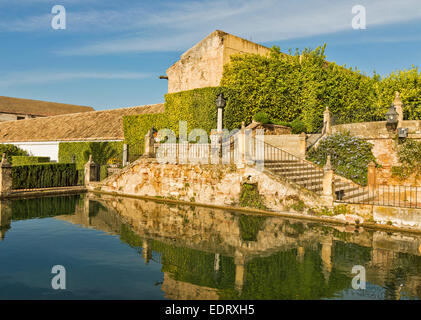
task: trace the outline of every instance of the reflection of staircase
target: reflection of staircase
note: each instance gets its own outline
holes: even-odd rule
[[[323,169],[313,163],[303,159],[301,159],[278,148],[263,142],[264,144],[264,157],[265,168],[275,174],[291,182],[317,194],[322,195],[323,189]],[[336,196],[339,201],[354,203],[361,203],[373,200],[373,196],[369,192],[368,188],[361,186],[345,178],[335,174],[334,185]]]

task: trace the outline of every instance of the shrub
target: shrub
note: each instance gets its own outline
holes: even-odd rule
[[[405,179],[414,174],[417,179],[421,173],[421,143],[417,141],[408,139],[398,147],[398,156],[402,166],[396,166],[392,167],[392,174],[397,177],[401,179]]]
[[[262,112],[258,112],[254,115],[253,120],[262,124],[266,124],[270,123],[270,121],[269,117],[266,113]]]
[[[261,209],[266,209],[266,206],[264,205],[256,185],[252,184],[248,184],[246,183],[242,185],[240,193],[240,205],[243,207],[247,207]]]
[[[12,156],[27,156],[28,154],[27,152],[20,148],[14,145],[8,144],[0,144],[0,154],[1,156],[4,152],[6,155],[6,157],[10,164],[11,162],[12,164]]]
[[[12,164],[13,166],[26,165],[41,163],[45,163],[50,162],[50,158],[48,157],[27,156],[12,156]]]
[[[307,131],[306,124],[302,121],[297,118],[291,122],[289,126],[292,128],[292,134],[299,134],[305,132],[303,133],[307,133]]]
[[[36,188],[59,187],[73,186],[77,185],[78,179],[78,174],[75,164],[51,163],[40,164],[17,166],[12,167],[12,189],[29,189]]]
[[[367,169],[370,162],[375,162],[375,158],[372,152],[372,144],[362,139],[352,136],[348,133],[337,133],[327,137],[322,140],[317,148],[311,150],[307,155],[307,159],[321,166],[325,165],[327,157],[330,153],[331,157],[331,162],[336,174],[337,173],[362,185],[367,185]]]

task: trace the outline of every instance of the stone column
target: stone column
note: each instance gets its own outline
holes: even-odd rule
[[[223,129],[223,108],[218,108],[217,115],[217,129],[218,133],[222,133]]]
[[[399,92],[396,92],[395,94],[395,98],[393,102],[393,104],[397,113],[398,113],[398,128],[401,127],[402,127],[403,117],[403,104],[400,98],[400,96]]]
[[[236,165],[242,167],[240,166],[244,166],[245,162],[245,152],[246,146],[245,139],[246,141],[245,130],[245,124],[243,121],[242,124],[241,129],[237,136],[237,145],[236,143],[237,148],[236,157],[237,155],[236,161]]]
[[[321,253],[321,257],[323,264],[323,273],[325,278],[326,284],[329,280],[331,271],[332,271],[332,262],[331,258],[332,254],[332,247],[333,243],[331,238],[326,238],[321,241],[322,246]]]
[[[214,265],[214,271],[217,271],[215,272],[219,271],[220,267],[220,254],[218,253],[215,254]]]
[[[305,252],[305,248],[301,246],[297,248],[297,258],[298,262],[302,263],[304,262]]]
[[[122,164],[124,168],[128,163],[128,150],[129,152],[128,146],[127,144],[123,144],[123,155]]]
[[[85,178],[85,185],[87,185],[91,182],[99,181],[99,178],[98,173],[99,175],[98,169],[98,165],[93,161],[92,156],[93,155],[89,155],[89,159],[84,168]]]
[[[326,164],[323,169],[323,182],[322,180],[323,188],[323,193],[322,197],[326,202],[327,205],[333,207],[333,201],[335,200],[334,185],[334,172],[331,165],[331,157],[332,156],[328,155]]]
[[[6,153],[3,153],[2,158],[0,165],[0,197],[4,197],[8,195],[12,192],[12,168],[6,157]]]
[[[145,153],[144,151],[145,156],[150,157],[154,157],[155,155],[154,144],[155,142],[153,134],[153,129],[150,129],[145,137]]]
[[[376,187],[376,166],[374,162],[370,162],[368,165],[367,178],[369,189],[373,190],[374,191]]]
[[[324,121],[322,133],[328,135],[332,134],[331,133],[331,115],[328,107],[326,107],[326,108],[323,115],[324,115]]]
[[[304,159],[306,155],[307,144],[306,143],[307,137],[306,133],[302,132],[299,136],[299,151],[300,157]]]

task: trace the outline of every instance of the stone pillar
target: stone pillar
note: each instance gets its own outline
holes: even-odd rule
[[[4,197],[8,195],[12,192],[12,168],[7,159],[5,153],[3,153],[2,158],[0,165],[0,197]]]
[[[332,134],[331,133],[331,115],[328,107],[326,107],[326,108],[323,115],[324,115],[324,120],[322,133],[328,135]]]
[[[94,161],[93,162],[92,155],[89,155],[89,159],[84,168],[85,178],[85,185],[87,185],[91,182],[99,181],[99,177],[98,166]]]
[[[397,113],[398,113],[398,128],[401,127],[402,127],[403,117],[403,104],[400,98],[400,96],[399,92],[396,92],[395,94],[395,98],[393,102],[393,104]]]
[[[373,190],[374,191],[376,187],[376,166],[374,162],[370,162],[368,165],[367,178],[369,189]]]
[[[322,180],[323,188],[323,193],[322,197],[326,202],[327,205],[333,207],[333,201],[335,200],[334,185],[334,172],[331,165],[331,157],[332,156],[328,155],[326,164],[323,169],[323,182]]]
[[[236,157],[237,155],[236,161],[236,165],[240,166],[244,166],[245,162],[246,142],[245,128],[245,124],[243,121],[242,124],[241,129],[237,136],[237,148]]]
[[[154,134],[153,129],[150,129],[146,135],[145,138],[145,153],[144,151],[145,156],[150,157],[155,157],[155,156],[154,144],[155,142],[153,134]]]
[[[90,200],[88,194],[86,194],[84,195],[83,204],[84,206],[82,212],[81,221],[85,226],[89,227],[90,225]]]
[[[218,108],[217,115],[217,129],[218,133],[222,133],[223,129],[223,108]]]
[[[307,137],[306,133],[302,132],[299,136],[299,151],[300,157],[304,159],[306,155],[307,144],[306,143]]]
[[[123,144],[123,155],[122,164],[124,168],[128,163],[128,150],[129,152],[128,146],[127,144]]]

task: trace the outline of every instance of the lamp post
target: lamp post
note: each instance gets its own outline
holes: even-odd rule
[[[387,127],[392,129],[395,130],[397,126],[398,122],[399,115],[396,110],[394,104],[391,104],[387,113],[386,114]]]
[[[217,118],[217,129],[218,133],[222,133],[223,127],[223,110],[226,105],[226,100],[224,97],[223,93],[222,93],[218,95],[216,101],[216,105],[218,109]]]

